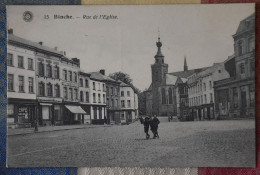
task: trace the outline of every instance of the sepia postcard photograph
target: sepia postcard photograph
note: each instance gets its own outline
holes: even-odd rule
[[[7,95],[8,99],[7,114],[7,145],[6,166],[12,168],[35,167],[149,167],[153,168],[194,167],[256,167],[255,116],[255,4],[251,3],[242,4],[184,5],[101,5],[79,6],[36,6],[10,5],[6,6],[7,24]]]

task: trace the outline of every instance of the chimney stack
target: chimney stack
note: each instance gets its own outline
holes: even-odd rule
[[[55,49],[53,50],[56,50],[57,52],[58,48],[57,46],[53,48]]]
[[[11,28],[9,29],[8,30],[8,34],[13,34],[13,29]]]
[[[102,75],[105,75],[105,69],[101,69],[100,72]]]
[[[43,45],[43,42],[41,41],[38,43],[41,45]]]

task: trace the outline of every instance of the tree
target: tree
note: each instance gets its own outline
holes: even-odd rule
[[[141,92],[140,92],[138,96],[138,100],[139,114],[141,115],[145,115],[146,113],[146,96],[145,91]]]
[[[117,81],[119,80],[129,85],[132,85],[132,80],[128,74],[124,73],[119,71],[120,72],[116,72],[109,75],[109,77],[110,77]]]

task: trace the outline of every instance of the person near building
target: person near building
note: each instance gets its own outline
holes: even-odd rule
[[[159,138],[158,131],[158,126],[160,122],[155,114],[153,118],[150,122],[151,130],[152,131],[154,136],[153,135],[153,139],[157,138],[155,137]]]
[[[148,117],[145,117],[144,121],[143,119],[144,130],[145,134],[146,132],[146,139],[149,139],[150,137],[149,132],[148,134],[149,130],[150,122],[150,117],[146,116]]]

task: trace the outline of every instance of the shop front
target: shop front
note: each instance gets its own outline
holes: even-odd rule
[[[10,98],[8,99],[7,116],[7,123],[8,127],[15,128],[26,127],[30,127],[34,126],[34,124],[36,117],[36,108],[37,104],[36,100],[15,99],[14,99]]]
[[[86,111],[84,111],[81,107],[81,106],[68,105],[64,105],[64,121],[63,121],[65,125],[82,124],[84,120],[84,115],[87,115]]]

